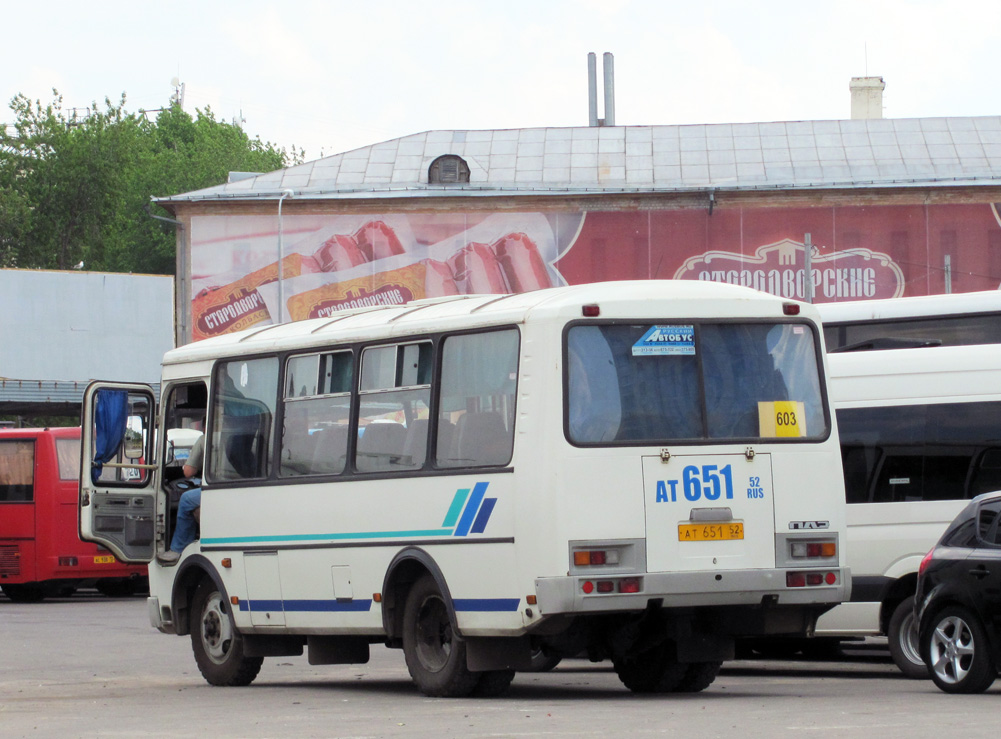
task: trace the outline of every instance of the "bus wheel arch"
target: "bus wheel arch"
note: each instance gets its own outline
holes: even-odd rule
[[[431,555],[424,550],[417,547],[410,547],[397,553],[387,569],[382,588],[382,617],[388,645],[398,648],[402,646],[405,607],[411,589],[425,575],[432,577],[444,601],[447,605],[453,631],[459,633],[451,597],[443,573]]]
[[[190,633],[192,620],[192,607],[196,591],[203,581],[207,579],[213,581],[228,603],[228,594],[216,569],[208,560],[200,555],[194,555],[184,561],[180,570],[174,580],[171,599],[175,630],[175,634],[184,636]]]

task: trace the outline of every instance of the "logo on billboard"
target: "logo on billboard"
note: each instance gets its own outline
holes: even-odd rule
[[[752,256],[716,249],[690,258],[675,272],[674,279],[694,279],[741,285],[786,298],[801,300],[805,298],[804,265],[805,247],[803,243],[786,239],[758,247]],[[830,300],[845,299],[871,299],[901,297],[904,292],[904,276],[900,267],[889,255],[863,248],[824,253],[814,244],[811,254],[811,268],[814,298]]]

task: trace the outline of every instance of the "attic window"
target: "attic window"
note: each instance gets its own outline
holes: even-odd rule
[[[434,160],[428,169],[428,184],[449,184],[468,183],[470,179],[470,170],[468,165],[461,157],[454,155],[443,155]]]

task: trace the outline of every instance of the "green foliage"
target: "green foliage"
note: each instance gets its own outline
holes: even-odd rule
[[[194,119],[177,105],[161,110],[153,122],[143,113],[127,113],[124,94],[117,104],[106,99],[102,110],[96,103],[81,116],[79,109],[64,109],[62,97],[54,90],[54,100],[46,106],[18,94],[10,103],[16,122],[0,132],[0,267],[68,269],[83,260],[87,270],[171,274],[175,266],[175,231],[171,225],[151,218],[149,212],[168,215],[150,204],[150,197],[171,195],[223,184],[229,171],[272,171],[301,161],[301,151],[290,154],[270,143],[248,137],[241,128],[216,120],[211,110],[198,111]]]

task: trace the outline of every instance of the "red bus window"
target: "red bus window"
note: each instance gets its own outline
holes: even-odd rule
[[[31,502],[34,498],[34,442],[29,440],[0,441],[0,502]]]
[[[81,440],[78,438],[74,439],[66,438],[64,439],[55,439],[58,463],[59,479],[64,480],[78,480],[81,466]]]

